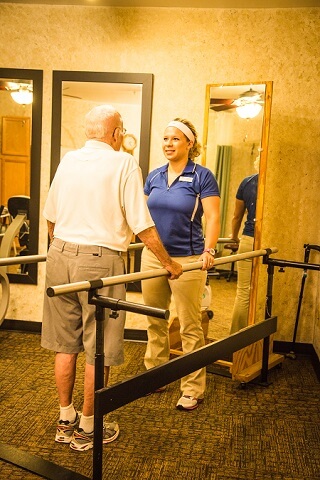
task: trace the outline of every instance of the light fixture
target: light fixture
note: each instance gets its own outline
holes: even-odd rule
[[[255,103],[247,103],[236,108],[236,111],[239,116],[244,119],[250,119],[256,117],[260,112],[262,108],[261,104]]]
[[[236,111],[239,116],[244,119],[248,119],[253,118],[259,114],[262,108],[261,104],[257,103],[261,98],[260,92],[253,91],[251,87],[249,90],[241,94],[238,99],[234,100],[234,104],[237,105]]]
[[[21,105],[27,105],[32,103],[33,99],[33,91],[28,88],[30,87],[20,86],[19,90],[11,92],[11,96],[15,102]]]
[[[239,97],[235,103],[237,102],[246,103],[250,103],[257,102],[259,99],[260,101],[260,96],[259,92],[252,90],[252,88],[249,88],[251,89],[239,95]]]

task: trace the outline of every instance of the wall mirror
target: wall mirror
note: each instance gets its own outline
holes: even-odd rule
[[[53,71],[53,78],[52,141],[51,150],[51,181],[61,158],[66,151],[82,147],[85,141],[84,126],[84,118],[86,113],[96,105],[105,104],[111,104],[121,113],[127,133],[128,144],[124,145],[138,160],[145,179],[148,172],[150,143],[151,111],[153,74],[67,71]]]
[[[261,249],[261,240],[263,205],[266,170],[272,90],[272,82],[260,82],[258,83],[221,84],[210,84],[206,86],[206,93],[202,163],[213,171],[219,183],[221,195],[221,230],[220,237],[228,237],[231,232],[231,225],[234,209],[236,192],[241,182],[245,177],[259,172],[255,230],[254,249]],[[228,301],[224,300],[224,308],[219,312],[220,318],[216,318],[215,311],[215,321],[229,327],[236,290],[236,280],[226,285],[224,280],[220,280],[220,288],[228,292]],[[250,306],[248,323],[254,323],[254,315],[256,304],[257,284],[259,260],[253,262],[251,281]],[[219,255],[231,255],[230,250],[225,250],[222,244],[219,248]],[[226,304],[230,305],[230,308],[225,308]]]
[[[82,147],[86,139],[84,131],[84,118],[87,112],[96,105],[105,104],[112,104],[120,113],[127,132],[124,138],[123,149],[133,154],[138,161],[145,179],[149,170],[150,137],[152,102],[153,75],[142,73],[83,72],[79,71],[53,71],[52,125],[51,164],[51,180],[53,179],[55,172],[62,157],[67,151]],[[136,251],[127,257],[127,271],[132,272],[140,269],[140,263],[141,251]],[[128,284],[128,290],[140,291],[140,283]],[[140,242],[137,236],[136,241]]]
[[[0,104],[1,118],[0,153],[1,157],[0,168],[1,226],[1,234],[0,239],[3,248],[8,238],[4,242],[4,237],[10,225],[19,212],[26,211],[26,218],[6,249],[2,248],[1,256],[38,255],[39,209],[41,149],[42,115],[42,98],[43,72],[39,70],[0,68]],[[28,265],[13,265],[5,268],[10,282],[15,283],[37,284],[37,263]],[[4,250],[8,251],[8,255],[2,255]]]

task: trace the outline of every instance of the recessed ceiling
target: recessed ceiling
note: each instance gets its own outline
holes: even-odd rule
[[[0,3],[41,4],[56,5],[72,5],[95,6],[131,7],[155,7],[206,8],[291,8],[314,7],[320,7],[320,0],[11,0],[0,0]]]

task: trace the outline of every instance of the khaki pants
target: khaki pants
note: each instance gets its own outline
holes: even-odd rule
[[[233,310],[230,334],[234,333],[247,326],[248,320],[250,289],[252,266],[252,259],[237,261],[237,289],[235,302]],[[254,238],[250,236],[242,235],[239,245],[238,254],[252,251],[253,249]]]
[[[201,302],[206,280],[206,271],[196,270],[188,272],[184,272],[178,280],[170,280],[164,276],[142,281],[142,291],[145,304],[157,308],[168,309],[173,295],[179,321],[183,353],[189,353],[205,345],[204,336],[202,328]],[[147,316],[147,322],[148,342],[145,357],[145,367],[149,369],[168,361],[170,357],[169,326],[169,321]],[[202,368],[186,376],[181,379],[181,390],[183,394],[192,396],[196,398],[203,398],[206,384],[206,369]],[[163,267],[154,255],[145,247],[142,252],[141,271]],[[175,257],[175,261],[184,264],[198,261],[199,255],[189,257]]]

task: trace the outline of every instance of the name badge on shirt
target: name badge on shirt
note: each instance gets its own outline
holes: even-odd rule
[[[179,181],[182,181],[191,183],[193,180],[193,178],[191,177],[180,176]]]

